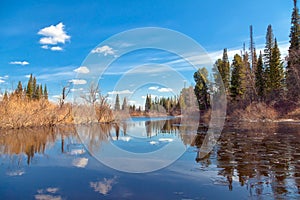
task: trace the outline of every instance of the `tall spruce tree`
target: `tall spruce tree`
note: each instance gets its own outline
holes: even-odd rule
[[[270,92],[271,98],[273,101],[275,97],[283,96],[282,95],[284,84],[284,79],[283,62],[282,62],[280,57],[281,55],[278,46],[276,38],[275,39],[274,46],[272,49],[271,57],[270,62],[270,70],[269,74],[270,84]]]
[[[151,110],[151,106],[152,102],[151,99],[151,95],[146,94],[148,95],[146,96],[145,109],[146,113],[147,112]],[[163,101],[162,105],[164,103]]]
[[[118,93],[116,96],[115,105],[115,110],[118,111],[120,110],[120,101]]]
[[[36,77],[33,77],[33,81],[32,85],[33,91],[32,97],[33,99],[37,99],[37,84]]]
[[[290,44],[288,57],[288,61],[286,71],[286,84],[288,92],[287,93],[287,98],[291,101],[298,102],[300,97],[300,22],[299,11],[297,6],[297,2],[298,1],[294,0],[294,6],[292,14],[291,24],[290,39]]]
[[[232,64],[231,86],[230,88],[231,96],[234,100],[238,100],[242,99],[244,94],[246,90],[246,70],[243,61],[242,57],[240,55],[236,54],[234,57]]]
[[[19,81],[18,83],[17,90],[16,88],[15,92],[19,98],[20,97],[21,97],[23,93],[23,87],[21,81]]]
[[[221,72],[222,72],[221,74],[224,86],[224,87],[227,93],[229,91],[230,81],[230,64],[228,58],[227,50],[226,47],[223,51],[222,64],[222,68]]]
[[[266,42],[264,52],[264,59],[265,77],[266,85],[265,85],[267,94],[268,93],[270,93],[272,85],[271,87],[271,83],[272,84],[270,76],[270,64],[271,60],[272,50],[274,46],[274,37],[272,27],[270,24],[267,29],[266,40]]]
[[[127,98],[125,97],[124,97],[122,105],[122,110],[128,110]]]
[[[48,100],[48,93],[46,84],[45,83],[43,95],[44,99]]]
[[[264,73],[263,58],[262,52],[260,52],[259,57],[257,63],[257,67],[255,73],[255,84],[258,97],[259,102],[260,101],[264,100],[265,83],[264,77]]]
[[[30,76],[30,77],[28,81],[26,94],[29,99],[31,99],[33,95],[33,78],[31,73]]]

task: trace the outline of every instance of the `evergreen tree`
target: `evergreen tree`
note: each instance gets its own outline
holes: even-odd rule
[[[250,64],[249,59],[249,55],[247,51],[244,51],[243,60],[243,66],[245,70],[245,85],[246,89],[244,93],[244,97],[245,103],[251,103],[256,97],[255,82],[253,73],[252,73]]]
[[[32,97],[33,99],[37,99],[37,92],[38,92],[37,88],[37,84],[36,77],[33,77],[33,81],[32,86],[33,84],[32,88],[33,86],[33,93]]]
[[[200,111],[201,110],[205,110],[209,108],[210,106],[210,96],[208,90],[208,72],[205,67],[200,69],[198,69],[198,71],[194,73],[194,79],[196,83],[194,90],[195,94],[196,95]]]
[[[270,64],[271,60],[272,50],[274,46],[274,39],[272,27],[270,24],[267,29],[266,39],[266,43],[264,51],[264,57],[265,75],[265,79],[266,83],[265,88],[266,86],[266,92],[267,90],[268,94],[271,89],[271,85],[270,70]]]
[[[221,69],[220,73],[221,72],[222,79],[223,81],[224,87],[227,93],[229,91],[230,81],[230,64],[228,58],[227,50],[226,47],[223,51],[222,65]]]
[[[124,97],[122,106],[122,110],[127,110],[128,108],[127,102],[127,98],[125,97]]]
[[[271,57],[270,62],[269,83],[270,81],[269,89],[268,87],[271,96],[269,97],[273,100],[276,96],[278,98],[280,95],[283,89],[284,77],[283,64],[280,57],[281,55],[278,46],[276,38],[275,39],[274,47],[272,49]]]
[[[115,103],[115,110],[118,111],[120,110],[120,103],[119,96],[117,93]]]
[[[48,93],[46,83],[44,87],[44,92],[43,93],[44,99],[48,100]]]
[[[145,107],[145,111],[148,112],[151,110],[152,106],[151,103],[152,105],[151,95],[149,95],[147,94],[146,98]]]
[[[39,100],[40,98],[40,86],[38,85],[36,86],[35,99]]]
[[[218,91],[225,90],[222,74],[222,68],[223,64],[222,59],[218,59],[215,63],[212,70],[213,71],[214,85],[214,90],[216,94]]]
[[[21,98],[23,91],[23,89],[21,81],[19,81],[18,83],[17,90],[16,88],[15,92],[19,98],[20,96]]]
[[[8,101],[8,94],[6,90],[3,97],[3,101]]]
[[[297,6],[297,2],[298,1],[294,0],[294,5],[291,22],[290,43],[289,51],[288,60],[286,71],[286,83],[288,91],[287,96],[287,98],[291,101],[298,102],[300,97],[300,44],[300,22],[299,11]]]
[[[264,74],[263,59],[262,53],[260,52],[257,64],[257,66],[255,74],[255,84],[258,97],[258,101],[259,99],[260,101],[264,99],[265,82],[264,78]]]
[[[243,61],[242,57],[240,55],[236,54],[234,57],[232,64],[231,86],[230,90],[231,94],[231,96],[234,100],[238,100],[242,98],[246,90],[246,70]]]
[[[30,76],[30,77],[28,81],[26,94],[29,99],[31,99],[33,95],[33,78],[31,73]]]

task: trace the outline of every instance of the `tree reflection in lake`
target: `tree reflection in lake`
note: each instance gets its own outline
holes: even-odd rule
[[[157,135],[162,134],[166,137],[174,136],[180,138],[183,144],[189,147],[195,152],[194,159],[205,171],[217,171],[217,175],[212,175],[213,184],[226,185],[231,192],[241,188],[247,188],[250,196],[256,198],[263,198],[267,195],[273,198],[296,198],[300,197],[300,127],[298,124],[278,123],[261,124],[257,123],[244,123],[228,125],[224,128],[223,132],[218,142],[213,151],[203,158],[200,155],[199,150],[205,139],[208,129],[207,123],[201,122],[199,126],[187,126],[181,118],[175,118],[167,120],[158,120],[140,119],[127,122],[123,121],[117,124],[95,124],[75,126],[49,127],[1,131],[0,140],[0,165],[7,157],[10,161],[10,170],[6,173],[9,175],[21,175],[25,173],[21,165],[25,154],[24,165],[36,165],[34,157],[40,154],[45,154],[46,150],[53,148],[56,144],[59,149],[60,154],[57,156],[66,155],[70,155],[75,156],[71,164],[80,168],[84,168],[88,164],[88,160],[87,156],[77,156],[83,154],[83,148],[80,143],[82,139],[87,149],[93,154],[101,149],[102,144],[111,141],[122,141],[129,146],[131,141],[132,137],[141,136],[147,140],[142,145],[149,145],[149,141],[154,139]],[[90,183],[94,190],[102,194],[102,189],[96,189],[105,185],[100,181],[95,180]],[[191,160],[187,160],[184,165],[192,165]],[[108,192],[113,184],[107,181],[104,183],[109,183]],[[153,141],[152,146],[157,145]],[[200,173],[203,171],[198,171],[194,173]],[[54,154],[59,154],[55,150]],[[145,135],[141,135],[144,131]]]
[[[56,140],[61,139],[61,150],[63,154],[64,152],[65,146],[64,142],[64,138],[72,136],[72,137],[76,136],[76,132],[73,126],[62,126],[58,127],[52,127],[30,128],[21,129],[3,130],[1,131],[0,140],[0,155],[18,155],[25,154],[27,157],[27,162],[28,166],[30,164],[35,154],[43,154],[46,148],[54,144]]]
[[[267,194],[274,194],[274,198],[295,198],[294,194],[299,192],[300,185],[299,176],[299,170],[300,141],[299,126],[288,124],[280,124],[272,123],[268,124],[248,123],[242,123],[234,126],[225,128],[215,149],[217,153],[217,167],[220,169],[218,174],[226,178],[229,190],[233,190],[233,180],[238,180],[241,186],[245,185],[249,191],[251,196],[261,197]],[[195,140],[196,146],[202,145],[203,136],[201,133]],[[212,162],[206,159],[200,160],[195,159],[206,167]]]

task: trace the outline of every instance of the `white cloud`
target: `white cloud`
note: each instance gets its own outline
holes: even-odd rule
[[[50,48],[52,51],[62,51],[63,49],[61,47],[57,46],[54,46]]]
[[[42,44],[41,48],[45,49],[49,49],[53,51],[61,51],[62,49],[61,47],[57,46],[50,47],[47,45],[54,45],[61,44],[65,44],[65,42],[70,40],[71,37],[64,31],[64,25],[61,21],[59,24],[55,25],[51,25],[40,30],[39,30],[38,34],[44,36],[39,41],[40,44]]]
[[[56,98],[58,99],[62,97],[59,95],[54,95],[51,97]]]
[[[75,85],[82,85],[87,83],[87,81],[82,79],[73,79],[68,82],[70,82],[74,84]]]
[[[89,69],[85,66],[80,66],[80,67],[74,70],[74,72],[85,74],[89,73]]]
[[[55,195],[59,190],[59,188],[52,188],[50,187],[45,189],[41,189],[37,190],[38,195],[37,193],[35,196],[34,196],[36,200],[60,200],[63,198],[59,195],[55,196]]]
[[[115,51],[110,47],[108,45],[104,45],[106,46],[99,47],[95,49],[92,50],[91,53],[101,53],[105,55],[103,56],[111,55],[115,55]]]
[[[55,45],[59,43],[63,43],[63,44],[70,39],[70,36],[66,34],[66,33],[64,30],[64,25],[61,21],[60,23],[56,25],[52,25],[48,27],[42,28],[44,29],[39,30],[38,34],[44,36],[45,36],[40,39],[40,44],[49,45]]]
[[[83,91],[83,88],[72,88],[71,91],[74,92],[79,91]]]
[[[151,90],[158,90],[159,87],[157,86],[152,86],[147,89]]]
[[[20,65],[25,66],[23,65],[27,65],[30,63],[26,61],[13,61],[8,64]]]
[[[151,145],[155,145],[159,143],[156,141],[151,141],[149,142]]]
[[[103,181],[95,182],[90,182],[90,187],[92,187],[93,188],[95,192],[99,192],[101,194],[105,195],[109,193],[112,188],[112,187],[116,182],[115,177],[111,179],[106,179],[105,177]]]
[[[48,45],[42,45],[41,48],[45,49],[49,49]]]
[[[159,96],[151,94],[150,97],[151,95],[151,99],[154,99]],[[142,99],[146,99],[146,96],[141,96]]]
[[[133,100],[128,101],[129,104],[136,104],[137,102]]]
[[[0,76],[0,84],[3,83],[7,82],[5,80],[9,78],[9,77],[10,76],[6,75],[3,77]]]
[[[30,74],[24,76],[27,78],[30,78]]]
[[[77,167],[80,168],[85,168],[88,163],[88,158],[77,158],[73,160],[72,165]]]
[[[123,136],[116,138],[118,137],[113,136],[112,139],[113,140],[115,141],[118,140],[126,142],[129,142],[131,139],[131,137],[125,136],[121,137]]]
[[[45,194],[37,194],[36,196],[35,194],[35,199],[38,200],[62,200],[61,196],[56,196]]]
[[[171,138],[159,138],[159,141],[162,142],[172,142],[174,140]]]
[[[289,41],[281,41],[283,42],[278,42],[278,46],[280,50],[281,55],[281,59],[283,59],[287,56],[288,52],[289,45]],[[230,62],[233,60],[235,54],[239,54],[240,56],[242,48],[240,47],[235,47],[233,48],[229,48],[227,54],[228,54],[228,58]],[[223,54],[223,50],[218,50],[220,51],[210,52],[209,55],[213,62],[214,62],[218,59],[221,59]],[[259,44],[257,45],[256,46],[256,51],[258,57],[260,50],[262,53],[264,52],[265,44]]]
[[[114,91],[108,92],[109,95],[113,95],[120,94],[118,95],[123,94],[130,94],[134,93],[128,90],[122,90],[120,91]]]
[[[161,88],[156,91],[160,92],[170,92],[174,91],[170,88]]]
[[[47,192],[51,193],[55,193],[60,189],[58,188],[52,188],[50,187],[46,189]]]
[[[17,171],[13,171],[7,172],[8,177],[9,176],[21,176],[26,173],[25,172],[24,170],[15,170]]]

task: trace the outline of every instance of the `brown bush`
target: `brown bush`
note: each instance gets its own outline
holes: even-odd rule
[[[249,105],[244,109],[238,109],[234,110],[230,116],[232,119],[246,121],[264,121],[273,120],[277,119],[279,115],[278,114],[276,110],[272,107],[267,105],[264,103],[253,103]]]
[[[70,113],[71,105],[66,105],[61,108],[45,99],[35,100],[30,100],[26,98],[20,98],[16,96],[12,95],[8,99],[0,102],[0,128],[17,128],[26,127],[45,126],[49,126],[57,124],[70,123],[72,122],[71,111]]]

